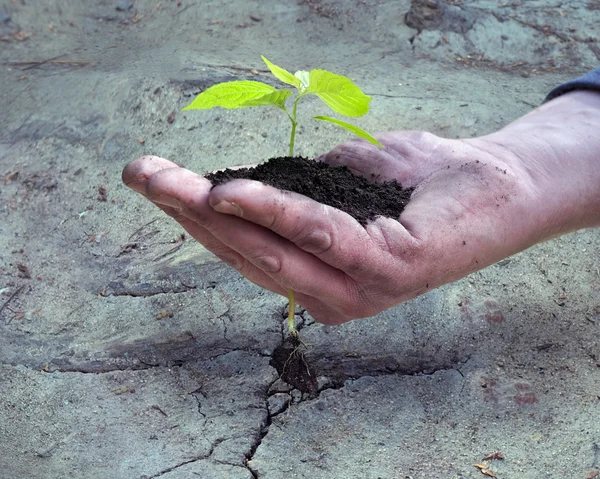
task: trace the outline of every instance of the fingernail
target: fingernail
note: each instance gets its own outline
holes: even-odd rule
[[[142,179],[137,179],[129,182],[125,182],[126,186],[127,186],[137,192],[144,195],[146,191],[146,186],[148,182],[147,178],[140,178]]]
[[[233,215],[240,217],[243,217],[243,212],[240,206],[235,203],[225,200],[223,200],[213,206],[213,209],[218,212]]]

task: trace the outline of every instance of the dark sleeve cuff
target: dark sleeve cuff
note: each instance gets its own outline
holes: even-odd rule
[[[559,96],[574,90],[591,90],[600,92],[600,68],[589,72],[578,78],[571,80],[556,87],[548,94],[544,101],[547,102]]]

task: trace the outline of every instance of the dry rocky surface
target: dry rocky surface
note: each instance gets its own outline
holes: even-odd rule
[[[477,478],[496,473],[498,478],[595,478],[600,468],[600,239],[596,230],[578,232],[541,245],[382,314],[335,328],[320,325],[300,310],[299,317],[308,357],[318,374],[319,393],[309,398],[280,381],[270,357],[282,340],[286,301],[250,284],[180,232],[176,225],[120,183],[121,168],[142,153],[164,156],[201,173],[233,165],[250,154],[255,162],[280,154],[287,134],[268,110],[183,114],[180,110],[193,95],[218,81],[257,78],[268,81],[259,54],[290,69],[326,68],[350,76],[373,97],[372,114],[360,123],[366,130],[423,129],[447,137],[474,136],[494,130],[537,106],[552,87],[599,64],[600,11],[596,1],[358,1],[302,0],[298,2],[220,1],[6,1],[0,2],[0,215],[0,475],[5,479],[120,478],[206,479],[355,478]],[[346,139],[339,130],[307,123],[298,134],[299,153],[311,157]],[[483,458],[501,450],[504,460]]]

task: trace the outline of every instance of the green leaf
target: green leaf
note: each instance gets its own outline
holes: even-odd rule
[[[315,116],[314,119],[315,119],[332,123],[352,132],[357,136],[368,141],[373,144],[379,146],[380,148],[384,148],[380,142],[367,132],[358,127],[348,123],[332,118],[324,116]]]
[[[229,109],[249,107],[254,105],[245,104],[250,101],[255,100],[277,91],[277,89],[259,81],[243,81],[234,81],[217,84],[210,87],[201,93],[187,106],[182,110],[190,110],[209,109],[215,107],[221,107]]]
[[[257,106],[275,106],[281,109],[285,109],[285,102],[288,97],[293,93],[288,90],[283,89],[281,90],[277,90],[255,99],[249,100],[243,103],[242,107]]]
[[[342,115],[352,117],[358,117],[367,113],[369,109],[369,105],[371,98],[363,93],[351,80],[343,76],[326,71],[317,69],[310,71],[307,93],[315,94],[329,106],[334,111]]]
[[[294,86],[300,90],[301,86],[300,80],[292,74],[286,70],[272,63],[267,59],[263,56],[260,56],[274,76],[283,82],[289,85]]]

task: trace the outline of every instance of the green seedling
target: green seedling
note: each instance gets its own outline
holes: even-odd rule
[[[368,112],[371,98],[365,94],[349,78],[324,70],[298,71],[293,74],[261,57],[273,75],[282,82],[296,88],[296,94],[290,112],[286,106],[286,101],[295,94],[288,89],[278,89],[263,82],[243,80],[220,83],[210,87],[198,95],[184,110],[199,110],[219,107],[230,109],[263,106],[275,107],[283,111],[291,121],[291,129],[288,156],[293,158],[296,130],[298,125],[297,114],[297,106],[300,99],[309,95],[314,95],[321,99],[334,112],[347,117],[360,117]],[[371,134],[354,125],[328,116],[313,116],[314,119],[335,124],[378,146],[384,148]],[[298,336],[294,321],[295,311],[294,290],[288,289],[289,304],[288,311],[288,328],[292,336]]]

